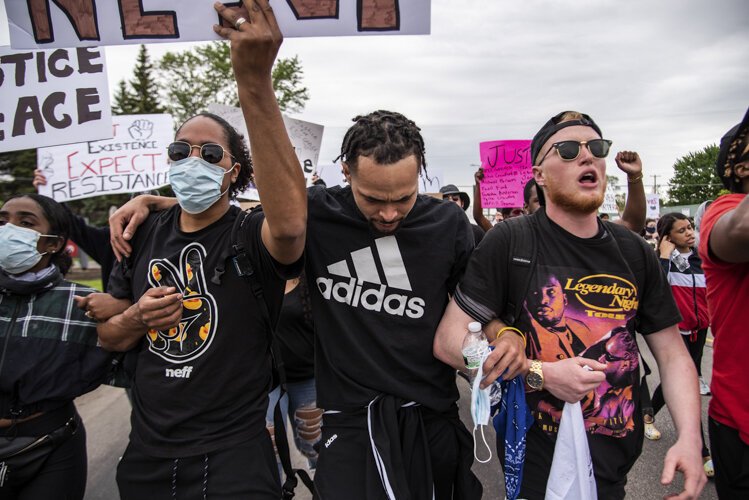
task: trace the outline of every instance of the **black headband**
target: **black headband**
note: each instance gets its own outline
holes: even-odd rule
[[[541,129],[537,132],[532,141],[531,148],[531,156],[534,166],[537,159],[537,157],[542,147],[548,140],[552,136],[558,131],[570,126],[586,126],[591,128],[596,131],[599,137],[603,137],[601,131],[597,124],[587,115],[583,113],[581,119],[572,120],[561,122],[562,116],[570,111],[565,111],[558,114],[545,123]]]

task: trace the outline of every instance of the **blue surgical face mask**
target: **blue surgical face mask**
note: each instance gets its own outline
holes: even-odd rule
[[[16,226],[10,223],[7,223],[0,227],[0,267],[10,274],[20,274],[30,269],[36,265],[47,252],[43,253],[39,253],[37,249],[37,242],[42,237],[60,238],[59,236],[51,235],[44,235],[32,229]]]
[[[192,156],[171,164],[169,174],[169,181],[182,209],[189,214],[198,214],[204,212],[219,200],[228,190],[221,191],[224,176],[230,173],[233,169],[226,170],[216,165],[211,164],[196,156]]]
[[[472,433],[474,442],[474,456],[479,463],[486,463],[490,461],[492,456],[492,451],[488,444],[484,435],[484,427],[489,424],[491,410],[490,397],[491,385],[484,389],[480,389],[480,384],[484,376],[483,371],[483,364],[489,354],[488,349],[482,356],[479,366],[478,371],[473,384],[471,395],[471,415],[474,425]],[[481,435],[485,446],[489,451],[489,457],[483,461],[476,456],[476,434],[477,427],[481,427]]]

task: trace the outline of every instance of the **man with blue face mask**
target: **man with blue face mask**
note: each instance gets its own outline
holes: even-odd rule
[[[99,326],[101,345],[110,350],[138,349],[133,396],[132,428],[129,445],[118,467],[117,479],[121,499],[206,497],[279,499],[281,492],[275,456],[265,422],[271,376],[270,329],[278,318],[286,280],[300,274],[306,229],[306,191],[302,171],[289,140],[273,133],[285,129],[270,82],[271,68],[281,42],[280,32],[266,0],[261,0],[247,8],[249,21],[221,6],[218,13],[235,28],[216,27],[217,32],[232,40],[232,61],[238,85],[239,97],[249,126],[253,157],[252,164],[242,137],[224,119],[204,112],[183,122],[169,147],[170,182],[179,204],[146,217],[123,261],[116,266],[108,288],[113,295],[133,301],[132,307]],[[247,186],[254,171],[255,182],[263,200],[263,209],[244,214],[229,201]],[[235,244],[242,246],[262,296],[257,296],[233,264]]]

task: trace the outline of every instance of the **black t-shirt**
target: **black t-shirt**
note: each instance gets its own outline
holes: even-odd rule
[[[167,211],[152,214],[135,235],[132,255],[128,263],[116,265],[111,277],[109,291],[115,296],[136,301],[152,286],[175,286],[184,294],[182,321],[179,328],[161,332],[150,330],[143,340],[138,358],[133,395],[131,443],[146,454],[166,458],[197,455],[221,449],[252,438],[265,430],[265,416],[271,376],[268,336],[255,295],[227,258],[220,286],[213,283],[214,272],[231,241],[231,230],[240,210],[234,206],[218,221],[196,232],[186,233],[179,229],[180,206],[175,206]],[[301,262],[294,266],[282,266],[273,259],[262,244],[260,233],[264,217],[260,210],[247,217],[240,234],[263,288],[266,301],[274,324],[279,314],[286,279],[300,269]]]
[[[482,240],[485,234],[485,232],[482,228],[475,224],[471,224],[471,228],[473,233],[475,245],[477,246]]]
[[[531,276],[521,316],[515,325],[528,335],[527,353],[530,359],[539,359],[550,362],[576,356],[594,359],[608,364],[605,381],[581,401],[596,475],[611,481],[624,476],[639,455],[642,441],[642,420],[639,408],[639,352],[635,338],[636,330],[646,335],[676,324],[680,318],[666,279],[654,253],[633,233],[640,255],[623,255],[616,240],[599,221],[599,235],[586,239],[575,237],[550,220],[543,209],[536,214],[537,266]],[[488,233],[473,255],[456,294],[456,301],[462,309],[483,323],[501,315],[507,302],[507,274],[510,244],[509,226],[501,224]],[[529,443],[544,443],[539,450],[528,448],[528,453],[552,453],[564,403],[545,391],[527,393],[527,401],[533,412],[535,424],[530,430]],[[646,283],[637,283],[631,266],[638,260],[645,269]]]
[[[335,187],[329,189],[309,188],[309,210],[306,253],[306,265],[316,332],[316,373],[318,404],[327,410],[352,410],[364,407],[378,394],[383,393],[418,402],[439,412],[448,409],[458,398],[453,369],[433,357],[434,335],[448,300],[463,272],[473,245],[473,238],[467,218],[457,205],[419,194],[412,210],[392,235],[384,236],[374,231],[356,206],[351,189]]]
[[[308,380],[314,377],[314,331],[311,319],[306,317],[309,313],[305,314],[302,296],[302,291],[305,284],[301,283],[284,295],[283,304],[276,331],[276,336],[281,357],[284,363],[286,379],[291,382]]]

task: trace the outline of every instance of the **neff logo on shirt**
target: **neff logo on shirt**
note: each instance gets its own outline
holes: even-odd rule
[[[165,376],[172,378],[190,378],[191,373],[194,367],[191,366],[185,366],[185,367],[177,369],[165,368]]]
[[[327,266],[328,273],[348,279],[344,281],[337,281],[332,278],[320,277],[316,279],[317,287],[324,298],[346,304],[352,307],[361,307],[368,310],[399,316],[405,315],[416,320],[424,315],[425,302],[423,298],[410,296],[400,292],[399,290],[412,291],[410,283],[395,236],[388,236],[374,240],[386,285],[381,278],[378,263],[371,247],[366,247],[350,253],[355,273],[353,277],[346,259]]]

